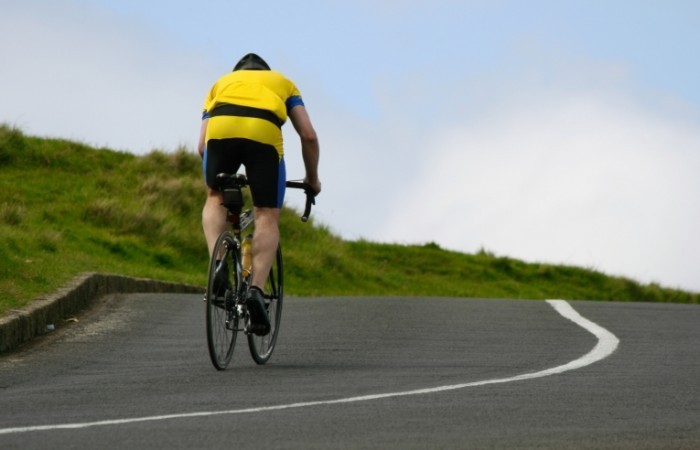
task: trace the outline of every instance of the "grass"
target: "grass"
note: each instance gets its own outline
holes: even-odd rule
[[[205,242],[201,230],[201,207],[205,198],[199,158],[194,151],[182,148],[172,152],[155,150],[144,156],[91,147],[72,141],[25,136],[18,128],[0,124],[0,256],[0,314],[23,306],[39,296],[55,290],[82,272],[103,272],[204,286],[208,260]],[[297,212],[284,208],[281,221],[287,294],[301,296],[328,295],[416,295],[538,299],[549,298],[699,303],[700,294],[665,288],[655,284],[643,285],[634,281],[581,268],[528,263],[482,251],[473,255],[447,251],[432,243],[410,246],[342,240],[322,225],[300,222]]]

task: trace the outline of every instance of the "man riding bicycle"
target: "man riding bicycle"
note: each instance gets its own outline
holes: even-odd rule
[[[226,210],[222,205],[222,193],[213,187],[218,173],[236,173],[242,164],[245,168],[254,204],[255,230],[252,245],[252,281],[245,301],[251,317],[251,332],[260,335],[268,334],[271,326],[264,307],[262,288],[269,274],[279,242],[279,218],[285,192],[286,175],[281,127],[288,117],[300,138],[302,154],[306,171],[305,180],[317,195],[322,190],[318,175],[319,147],[318,139],[300,94],[294,83],[276,71],[272,71],[266,62],[256,54],[251,53],[244,56],[236,65],[233,70],[216,81],[205,99],[198,148],[203,160],[203,171],[209,192],[202,213],[203,229],[211,257],[217,237],[226,229]]]

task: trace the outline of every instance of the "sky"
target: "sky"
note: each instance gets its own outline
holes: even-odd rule
[[[194,152],[204,97],[216,78],[228,72],[244,53],[256,52],[297,84],[320,139],[322,192],[313,213],[316,220],[344,239],[407,244],[437,243],[443,248],[470,253],[482,250],[531,262],[574,265],[650,283],[700,292],[700,47],[700,2],[675,0],[597,1],[436,0],[268,1],[263,2],[132,0],[0,0],[0,121],[32,135],[58,137],[137,154],[185,147]],[[290,125],[283,127],[289,178],[304,177],[298,137]],[[290,190],[286,204],[300,208],[303,199]]]

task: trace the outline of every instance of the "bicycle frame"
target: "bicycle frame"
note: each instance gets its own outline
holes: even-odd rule
[[[242,189],[248,185],[246,177],[241,174],[221,174],[216,176],[216,187],[222,194],[222,204],[227,210],[226,218],[230,228],[218,237],[210,263],[209,278],[205,300],[207,304],[207,332],[209,349],[213,364],[217,369],[222,370],[228,365],[232,355],[237,333],[242,330],[246,333],[252,358],[259,364],[265,364],[273,351],[278,333],[283,301],[283,277],[281,248],[278,246],[273,266],[267,277],[264,296],[265,306],[271,325],[270,333],[260,336],[250,332],[250,319],[245,303],[251,278],[248,268],[243,272],[242,261],[242,233],[254,224],[255,219],[253,208],[242,211],[244,203]],[[302,182],[288,181],[285,186],[303,189],[307,195],[306,208],[301,220],[307,221],[314,198],[314,194],[310,186]]]

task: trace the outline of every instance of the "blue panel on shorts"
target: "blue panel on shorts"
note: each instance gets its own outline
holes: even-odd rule
[[[286,190],[286,167],[285,162],[283,157],[279,160],[278,179],[277,208],[281,208],[283,203]]]

